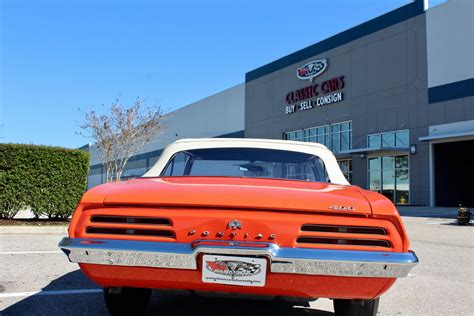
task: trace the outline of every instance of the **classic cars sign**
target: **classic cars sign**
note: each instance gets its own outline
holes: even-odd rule
[[[331,79],[292,91],[286,94],[286,100],[287,104],[285,108],[285,114],[291,114],[297,111],[302,111],[342,101],[344,98],[344,94],[341,90],[345,87],[345,76],[339,76]]]
[[[339,76],[320,82],[287,93],[286,98],[287,105],[285,107],[285,114],[291,114],[300,111],[308,110],[313,108],[330,104],[342,101],[344,99],[344,95],[341,90],[345,87],[344,76]],[[312,84],[314,78],[322,74],[328,68],[328,59],[323,59],[319,60],[315,60],[305,64],[296,70],[297,78],[303,80],[309,80]]]
[[[297,77],[300,79],[304,80],[308,80],[313,83],[314,78],[322,74],[327,68],[328,63],[327,59],[323,59],[321,60],[317,60],[307,63],[301,67],[297,69]]]

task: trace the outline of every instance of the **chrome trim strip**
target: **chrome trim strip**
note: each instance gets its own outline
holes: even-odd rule
[[[193,244],[168,242],[150,242],[123,240],[76,238],[64,238],[58,245],[65,252],[71,262],[108,265],[147,267],[197,270],[197,255],[202,254],[211,254],[257,256],[264,256],[270,259],[270,272],[275,273],[283,273],[313,275],[324,275],[354,277],[378,277],[397,278],[407,276],[410,270],[418,263],[418,259],[413,252],[405,253],[358,251],[314,249],[302,248],[281,248],[271,243],[252,243],[228,241],[218,241],[202,240]],[[212,245],[213,241],[217,245]]]

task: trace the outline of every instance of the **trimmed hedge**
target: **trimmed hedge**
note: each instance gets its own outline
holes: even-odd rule
[[[82,195],[86,189],[87,177],[89,169],[89,153],[81,150],[74,150],[56,147],[16,144],[0,144],[0,218],[12,218],[20,210],[29,206],[36,217],[45,216],[49,218],[68,218],[73,212]]]

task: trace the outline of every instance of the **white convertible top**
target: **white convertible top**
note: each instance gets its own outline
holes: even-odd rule
[[[326,168],[331,183],[345,185],[349,184],[340,169],[336,159],[332,152],[325,146],[318,143],[302,142],[282,140],[263,139],[241,138],[197,138],[193,139],[182,139],[175,142],[166,147],[158,160],[155,164],[143,177],[156,177],[160,175],[173,155],[179,152],[196,149],[215,148],[253,148],[268,149],[292,151],[306,153],[319,157],[323,162]]]

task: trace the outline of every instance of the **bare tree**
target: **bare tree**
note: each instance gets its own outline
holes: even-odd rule
[[[117,99],[111,106],[106,114],[99,115],[94,111],[85,112],[85,122],[79,126],[86,134],[80,131],[80,134],[92,138],[96,145],[99,152],[100,158],[105,168],[107,182],[116,181],[120,180],[128,160],[140,150],[148,142],[154,137],[158,136],[165,128],[165,121],[162,108],[158,106],[151,108],[145,106],[144,100],[138,99],[129,107],[125,106]]]

